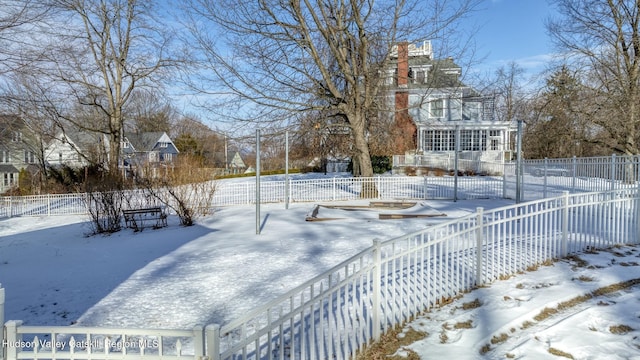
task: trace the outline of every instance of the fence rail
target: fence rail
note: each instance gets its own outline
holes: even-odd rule
[[[517,177],[515,163],[489,163],[473,160],[474,166],[493,169],[490,173],[501,173],[501,176],[381,176],[369,178],[349,178],[309,179],[282,181],[260,181],[260,199],[261,203],[336,201],[352,200],[366,198],[391,199],[447,199],[464,200],[483,198],[505,198],[516,199]],[[523,161],[520,191],[522,200],[537,200],[560,195],[565,191],[572,193],[591,192],[635,188],[640,178],[640,156],[613,156],[607,157],[532,160]],[[0,218],[23,216],[75,215],[86,213],[86,194],[51,194],[39,196],[0,197]],[[256,203],[256,181],[237,182],[217,181],[212,206],[228,206]],[[141,193],[132,192],[130,201],[147,201]],[[367,192],[367,184],[375,185],[376,192]]]
[[[281,181],[260,181],[260,202],[265,203],[283,203],[287,198],[291,202],[310,202],[356,200],[364,198],[385,199],[454,199],[499,198],[503,196],[502,189],[504,180],[497,177],[466,177],[456,180],[452,177],[395,177],[310,179]],[[76,194],[54,194],[38,196],[22,196],[0,197],[0,218],[24,216],[78,215],[87,213],[87,202],[89,195],[82,193]],[[216,183],[212,206],[229,206],[255,203],[256,191],[256,183],[251,181],[241,182],[232,182],[220,181]],[[127,202],[133,206],[137,204],[147,204],[151,201],[158,201],[144,195],[143,191],[134,191],[127,192]],[[376,191],[367,193],[367,184],[371,184]],[[288,197],[285,191],[289,191]]]

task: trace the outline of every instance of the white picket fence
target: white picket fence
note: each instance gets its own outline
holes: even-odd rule
[[[593,248],[601,248],[619,244],[637,244],[640,238],[640,197],[637,188],[569,195],[566,191],[561,196],[518,204],[488,211],[478,208],[474,214],[386,241],[374,241],[373,246],[272,301],[221,327],[214,324],[187,330],[109,329],[84,327],[26,326],[17,321],[9,321],[4,325],[2,360],[33,359],[204,359],[219,360],[252,359],[353,359],[354,355],[389,329],[450,298],[481,285],[531,268],[548,260]],[[4,291],[0,286],[0,321],[4,321],[3,309]]]

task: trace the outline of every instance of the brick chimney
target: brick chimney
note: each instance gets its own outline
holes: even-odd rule
[[[409,71],[408,56],[408,42],[403,42],[398,45],[397,74],[397,88],[395,92],[395,122],[396,128],[394,132],[394,149],[397,154],[404,154],[408,151],[415,150],[416,146],[417,129],[413,121],[409,115],[408,108],[409,104],[408,91],[408,75]]]
[[[398,54],[397,65],[397,84],[399,88],[407,88],[408,84],[408,69],[409,71],[408,62],[408,42],[403,42],[398,45],[397,50]]]

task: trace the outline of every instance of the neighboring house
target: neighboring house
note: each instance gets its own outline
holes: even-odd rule
[[[73,168],[80,168],[95,164],[107,165],[109,157],[109,141],[106,135],[93,132],[71,131],[69,132],[61,132],[45,147],[45,161],[48,166],[55,167],[67,166]],[[173,142],[165,132],[148,132],[144,133],[126,133],[122,141],[120,165],[133,172],[142,171],[146,168],[157,168],[174,162],[179,152]]]
[[[512,122],[497,121],[494,115],[494,97],[485,96],[460,81],[462,70],[451,58],[439,60],[433,58],[433,52],[429,41],[425,41],[422,46],[406,43],[399,44],[392,52],[391,65],[386,74],[386,85],[390,89],[389,100],[394,102],[396,124],[403,129],[400,143],[409,144],[396,146],[407,154],[452,157],[455,152],[456,134],[460,136],[459,149],[461,158],[486,161],[500,161],[510,158],[510,143],[511,135],[516,129]]]
[[[106,164],[108,151],[108,141],[106,135],[85,131],[60,131],[46,146],[44,152],[44,159],[47,166],[56,168],[67,166],[74,169],[79,169],[94,164]]]
[[[225,154],[224,152],[218,152],[214,154],[215,167],[224,168],[224,173],[229,174],[239,174],[244,173],[247,169],[247,167],[241,156],[239,152],[235,151],[229,151]]]
[[[38,164],[39,163],[36,151],[39,147],[36,138],[29,130],[21,119],[16,116],[8,115],[0,115],[0,194],[18,186],[20,171],[24,169],[34,173],[39,169]]]
[[[174,163],[177,159],[179,151],[170,137],[164,132],[147,132],[143,133],[125,133],[122,145],[122,149],[124,166],[135,173],[142,174],[143,169],[164,167]]]

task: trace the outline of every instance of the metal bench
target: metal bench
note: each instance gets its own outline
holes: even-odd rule
[[[135,231],[140,231],[144,228],[146,223],[153,223],[153,228],[156,229],[167,226],[167,216],[161,207],[151,207],[149,208],[133,209],[123,210],[123,216],[125,220],[125,226],[134,230]]]

